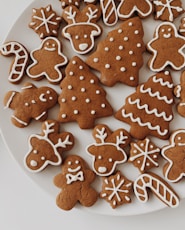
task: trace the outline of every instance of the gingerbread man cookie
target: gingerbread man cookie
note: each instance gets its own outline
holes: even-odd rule
[[[79,54],[85,54],[89,52],[93,49],[95,44],[94,41],[96,37],[101,35],[101,28],[97,23],[101,15],[101,11],[99,7],[95,5],[89,4],[81,11],[76,7],[74,6],[69,6],[65,8],[62,15],[64,19],[68,24],[68,25],[63,28],[62,31],[63,36],[70,41],[72,47],[74,51],[75,52]]]
[[[170,143],[162,148],[161,154],[167,161],[163,168],[163,172],[166,179],[170,182],[179,182],[185,175],[185,167],[184,163],[185,159],[185,131],[184,129],[180,129],[173,132],[170,137]]]
[[[152,4],[150,1],[151,0],[121,0],[121,1],[118,6],[117,10],[118,14],[118,17],[123,20],[127,19],[135,15],[137,15],[141,18],[143,18],[147,17],[151,14],[153,9]]]
[[[34,80],[40,80],[46,77],[49,82],[54,84],[58,83],[62,80],[63,76],[61,71],[60,68],[65,65],[66,65],[68,61],[66,56],[63,55],[61,51],[62,47],[61,43],[57,38],[51,37],[46,37],[42,42],[39,48],[31,52],[30,55],[33,62],[32,64],[28,66],[27,71],[28,76]]]
[[[185,18],[184,16],[181,20],[181,23],[179,27],[179,33],[183,36],[185,37]]]
[[[179,35],[176,28],[174,24],[170,22],[164,22],[159,25],[156,30],[154,37],[147,45],[148,50],[152,53],[152,57],[150,58],[148,63],[151,70],[155,72],[156,71],[158,72],[163,70],[168,66],[172,67],[174,70],[178,70],[182,69],[185,65],[185,55],[183,51],[185,47],[185,37]]]
[[[66,210],[71,210],[78,202],[82,205],[86,207],[90,207],[91,206],[96,202],[98,197],[98,193],[91,187],[91,183],[95,180],[95,174],[87,167],[86,163],[80,156],[74,155],[69,155],[65,160],[62,166],[62,173],[59,174],[54,177],[54,184],[61,189],[62,189],[60,193],[58,195],[56,199],[56,202],[59,208]]]
[[[14,110],[14,113],[11,118],[13,124],[18,127],[22,128],[28,126],[31,121],[31,119],[34,119],[39,121],[43,121],[47,119],[48,114],[48,110],[54,106],[57,102],[58,98],[58,96],[54,89],[53,89],[49,87],[42,87],[38,88],[34,85],[30,83],[26,83],[22,89],[22,92],[10,91],[6,94],[4,98],[4,102],[5,108],[10,108]]]
[[[100,197],[104,199],[108,202],[109,202],[113,209],[117,208],[119,206],[124,204],[131,203],[132,185],[133,183],[124,176],[122,175],[120,171],[119,171],[115,173],[115,174],[108,177],[103,178],[103,181],[102,190],[100,194]]]
[[[33,29],[39,36],[42,39],[49,36],[56,36],[58,35],[58,31],[62,18],[58,16],[54,10],[53,10],[51,5],[49,5],[44,8],[44,7],[39,8],[41,9],[35,9],[35,8],[32,10],[33,14],[32,15],[32,19],[30,23],[29,22],[29,27]]]
[[[54,120],[48,120],[42,123],[42,132],[40,135],[36,134],[32,134],[29,138],[29,150],[24,159],[25,166],[29,171],[34,172],[39,172],[46,168],[49,164],[50,165],[56,166],[61,164],[62,163],[62,159],[61,155],[64,151],[68,151],[69,150],[73,147],[74,143],[74,138],[72,134],[67,132],[59,132],[60,127],[58,122]]]
[[[127,161],[127,155],[124,149],[130,142],[130,137],[129,133],[125,130],[123,129],[119,129],[113,132],[110,130],[108,126],[104,125],[98,125],[94,128],[93,132],[93,136],[96,141],[96,143],[91,144],[86,148],[87,152],[92,158],[92,166],[95,173],[100,176],[107,176],[111,175],[114,171],[116,167],[117,164],[119,164],[123,163]]]

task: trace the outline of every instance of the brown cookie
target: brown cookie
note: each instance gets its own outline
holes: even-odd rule
[[[116,5],[114,0],[100,0],[100,6],[102,11],[103,21],[106,26],[112,26],[116,24],[118,20],[117,9],[116,10]]]
[[[73,208],[78,202],[82,205],[86,207],[90,207],[91,206],[96,202],[98,197],[98,193],[91,187],[91,183],[95,180],[95,174],[88,167],[86,163],[80,156],[74,155],[69,155],[65,160],[62,166],[62,173],[59,174],[54,177],[54,184],[61,189],[62,189],[60,193],[58,195],[56,199],[56,203],[58,207],[65,210],[69,210]]]
[[[149,78],[145,83],[141,84],[137,87],[135,92],[126,98],[125,104],[115,115],[116,118],[127,123],[131,126],[130,130],[130,134],[137,139],[144,139],[147,135],[152,135],[162,139],[168,139],[169,135],[169,125],[173,118],[173,112],[172,107],[174,102],[173,95],[173,84],[172,79],[169,72],[165,71],[166,72],[161,72],[154,75]]]
[[[80,127],[80,128],[84,129],[93,128],[95,120],[98,118],[113,115],[113,110],[111,106],[106,99],[106,93],[103,88],[99,84],[99,79],[91,72],[89,68],[80,58],[76,56],[71,59],[65,71],[66,75],[60,86],[61,86],[62,91],[60,95],[58,100],[60,107],[58,118],[59,122],[64,122],[77,121]]]
[[[30,24],[29,22],[29,27],[33,29],[39,36],[42,39],[49,36],[56,36],[58,35],[58,31],[62,18],[58,16],[54,10],[53,10],[51,5],[47,5],[49,6],[38,8],[40,9],[35,9],[35,8],[31,11],[33,12],[32,16]]]
[[[181,20],[181,23],[179,27],[179,33],[183,36],[185,36],[185,18],[184,16]]]
[[[87,153],[92,157],[92,166],[93,170],[97,175],[102,176],[107,176],[111,175],[114,171],[117,165],[123,163],[127,161],[127,155],[124,149],[130,142],[131,140],[129,133],[124,129],[119,129],[113,132],[110,130],[108,126],[104,125],[98,125],[94,128],[93,132],[93,136],[96,142],[92,144],[89,145],[86,149]]]
[[[56,105],[58,98],[58,96],[54,89],[53,89],[49,87],[42,87],[38,88],[34,85],[30,83],[26,83],[22,89],[22,92],[13,91],[9,91],[5,96],[4,98],[4,102],[5,108],[10,108],[14,110],[14,113],[11,118],[13,124],[18,127],[21,128],[28,126],[31,121],[31,119],[34,119],[39,121],[43,121],[47,119],[49,109]]]
[[[91,67],[101,73],[100,81],[107,86],[112,86],[118,82],[126,84],[130,86],[138,86],[139,70],[143,64],[143,59],[142,55],[145,50],[145,46],[143,42],[143,29],[141,20],[137,16],[124,22],[116,29],[109,32],[106,38],[98,43],[97,50],[93,53],[87,58],[86,63]]]
[[[42,123],[42,133],[40,134],[32,134],[29,138],[28,142],[29,146],[29,150],[26,155],[24,159],[25,166],[29,171],[34,172],[39,172],[46,168],[49,164],[50,165],[56,166],[61,164],[62,163],[62,159],[61,154],[65,151],[71,150],[74,144],[74,138],[72,134],[67,132],[60,132],[60,126],[58,122],[54,120],[48,120]]]
[[[124,176],[122,175],[120,171],[117,172],[117,173],[108,177],[103,178],[103,181],[102,190],[100,194],[100,197],[104,199],[108,202],[109,202],[113,209],[117,208],[119,206],[124,204],[131,203],[132,184],[134,184]]]

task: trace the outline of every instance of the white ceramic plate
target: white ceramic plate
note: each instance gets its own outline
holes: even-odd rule
[[[11,109],[4,109],[3,100],[5,93],[10,90],[14,90],[21,91],[21,88],[24,82],[31,82],[38,86],[48,85],[47,81],[43,80],[39,82],[32,81],[26,76],[19,86],[8,83],[8,74],[12,58],[0,56],[0,70],[1,74],[0,95],[0,127],[5,141],[12,155],[26,174],[39,186],[45,191],[52,196],[54,200],[59,191],[60,190],[53,185],[53,177],[57,174],[61,172],[61,167],[50,166],[40,173],[32,174],[25,169],[23,163],[23,159],[28,150],[28,138],[31,134],[40,133],[41,123],[33,121],[27,128],[20,129],[11,124],[10,118],[13,112]],[[40,43],[39,37],[33,30],[28,27],[32,13],[32,8],[46,7],[49,3],[60,16],[62,11],[61,6],[59,1],[46,0],[44,1],[34,1],[23,13],[17,20],[7,36],[6,41],[17,41],[21,43],[30,51],[38,47]],[[145,204],[140,203],[133,195],[131,204],[124,205],[114,210],[111,207],[105,200],[99,199],[98,201],[93,207],[87,208],[78,205],[74,208],[82,209],[85,211],[91,211],[100,214],[121,216],[141,214],[155,211],[166,207],[163,203],[151,194],[149,201]],[[92,130],[81,130],[76,123],[61,124],[61,130],[65,130],[73,133],[76,138],[76,143],[74,147],[71,151],[64,154],[77,154],[83,157],[89,164],[91,167],[91,159],[85,151],[86,146],[94,142],[94,141],[91,135]],[[112,105],[116,112],[123,104],[126,96],[135,91],[135,89],[122,84],[118,84],[113,87],[104,87],[107,92],[107,98]],[[145,33],[144,41],[147,42],[152,38],[154,30],[161,21],[155,21],[152,16],[142,21]],[[105,123],[113,130],[121,127],[130,130],[128,125],[117,120],[113,117],[97,119],[96,123]],[[134,181],[139,175],[139,171],[129,163],[127,163],[118,167],[126,177]],[[145,63],[140,72],[140,83],[143,82],[153,75],[149,70],[146,64],[150,54],[145,53],[144,56]],[[174,111],[175,117],[170,127],[172,131],[179,128],[185,128],[185,119],[177,115],[174,107]],[[76,54],[72,50],[69,41],[60,37],[63,44],[63,52],[69,59]],[[185,185],[182,181],[172,185],[173,187],[179,195],[182,200],[185,196]],[[171,71],[172,77],[173,75],[174,84],[179,84],[180,72],[175,72]],[[57,119],[58,107],[49,112],[49,119]],[[161,147],[169,142],[166,141],[162,141],[156,138],[152,138],[155,144]],[[108,31],[114,29],[113,27],[106,27],[101,37],[96,40],[96,46],[100,39],[103,39]],[[152,170],[162,177],[162,171],[163,159],[160,162],[161,167],[154,170]],[[94,185],[100,192],[100,178],[98,178]],[[49,85],[54,88],[60,93],[61,91],[58,86]],[[178,27],[179,25],[179,18],[175,22]],[[85,56],[81,56],[84,60],[87,56],[87,55]],[[185,8],[185,2],[183,1],[184,6]]]

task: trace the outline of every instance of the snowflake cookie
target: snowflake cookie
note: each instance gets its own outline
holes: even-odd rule
[[[184,13],[184,9],[183,9],[181,0],[153,0],[154,8],[155,14],[156,12],[155,18],[160,20],[173,22],[175,18],[177,18],[180,14]]]
[[[132,142],[131,145],[130,156],[128,161],[133,163],[140,171],[142,173],[147,171],[153,167],[157,167],[159,166],[158,161],[158,157],[160,153],[160,149],[152,142],[147,138],[145,139],[140,141],[134,142],[136,143]]]
[[[33,9],[32,20],[29,24],[29,27],[33,29],[39,36],[42,39],[48,36],[56,36],[58,35],[58,31],[62,18],[57,15],[55,11],[54,12],[51,5],[49,5],[44,8],[44,7],[39,8],[41,9]]]
[[[103,178],[103,181],[102,190],[100,194],[100,197],[104,199],[108,202],[109,202],[113,209],[114,209],[119,206],[124,204],[131,203],[132,183],[133,185],[132,181],[128,180],[125,176],[122,175],[120,171],[117,172],[117,173],[108,177]]]

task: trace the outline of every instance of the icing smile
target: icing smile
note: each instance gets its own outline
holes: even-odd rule
[[[167,33],[169,34],[164,34],[163,37],[166,38],[170,38],[171,37],[171,33]]]
[[[44,49],[50,52],[56,51],[56,48],[51,47],[53,48],[45,47],[44,48]]]
[[[71,168],[68,168],[68,172],[72,172],[73,173],[79,171],[81,168],[81,166],[79,166],[73,169]]]

